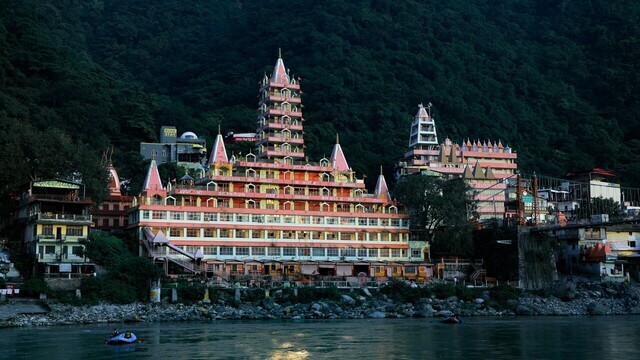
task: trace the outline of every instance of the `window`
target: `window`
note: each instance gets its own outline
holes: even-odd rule
[[[189,228],[187,230],[187,237],[198,237],[200,232],[199,229],[195,229]]]
[[[217,221],[217,214],[213,213],[205,213],[204,216],[204,221]]]
[[[69,236],[82,236],[83,234],[83,227],[81,226],[67,226],[66,231],[66,235]]]
[[[270,247],[268,248],[267,249],[267,254],[270,256],[280,256],[280,248],[276,247]]]
[[[309,248],[298,248],[298,252],[299,256],[311,256],[311,249]]]
[[[219,221],[228,222],[234,221],[233,220],[233,214],[222,213],[219,217]]]
[[[380,257],[389,257],[389,249],[380,249]]]
[[[261,247],[252,247],[251,250],[251,255],[254,256],[264,256],[265,254],[265,248]]]
[[[201,217],[200,216],[200,212],[187,212],[187,220],[194,221],[199,221]]]
[[[367,249],[357,249],[357,256],[360,257],[367,257]]]
[[[404,270],[405,274],[410,275],[415,275],[416,273],[416,267],[414,266],[406,266]]]
[[[217,255],[217,247],[215,246],[204,246],[203,249],[203,254],[206,255]]]
[[[294,223],[294,217],[292,216],[284,216],[283,218],[283,222],[286,224],[290,224]]]
[[[248,234],[248,230],[240,229],[236,229],[235,237],[245,239],[243,238],[248,238],[249,232]]]
[[[252,230],[251,234],[251,238],[256,239],[261,239],[262,237],[262,230]]]
[[[280,223],[280,217],[279,215],[275,215],[269,216],[269,215],[266,217],[267,223]]]
[[[376,218],[369,218],[368,221],[368,225],[371,226],[377,226],[378,224],[378,219]]]
[[[150,219],[150,215],[151,211],[147,210],[143,210],[142,213],[142,219]]]
[[[221,246],[220,249],[220,255],[233,255],[233,247],[229,246]]]
[[[230,238],[232,233],[231,230],[232,229],[220,229],[220,238]]]
[[[171,216],[173,220],[182,220],[184,219],[184,215],[183,212],[171,212]]]
[[[248,215],[236,214],[236,222],[247,222],[249,221],[249,217]]]
[[[249,247],[237,247],[236,250],[236,255],[239,256],[248,256],[249,254]]]
[[[327,256],[330,257],[335,257],[339,256],[338,251],[340,249],[336,248],[327,248]]]
[[[283,248],[283,256],[295,256],[296,254],[296,248]]]
[[[153,211],[152,214],[153,219],[157,220],[160,219],[166,219],[167,217],[166,211]]]
[[[628,246],[632,248],[636,248],[636,241],[629,241],[628,244]]]
[[[251,218],[251,222],[256,223],[263,223],[264,221],[264,216],[262,215],[252,215]]]
[[[422,256],[422,251],[419,249],[411,249],[411,257],[414,258],[421,258]]]
[[[368,257],[377,257],[378,255],[378,249],[368,249]]]
[[[324,257],[325,255],[325,248],[312,248],[312,255],[315,256],[319,256]]]
[[[53,225],[42,225],[42,234],[45,235],[53,235]]]
[[[169,235],[172,237],[177,237],[182,236],[182,229],[180,228],[170,228],[169,231]]]
[[[357,256],[356,255],[356,249],[350,248],[346,248],[348,249],[343,249],[341,250],[342,256],[353,257]]]
[[[401,252],[400,249],[392,249],[391,252],[391,257],[399,257],[401,256]]]
[[[45,246],[45,254],[55,254],[55,246]]]

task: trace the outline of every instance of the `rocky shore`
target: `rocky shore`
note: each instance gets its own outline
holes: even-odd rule
[[[452,312],[465,317],[473,316],[556,315],[617,315],[640,314],[640,292],[638,288],[624,284],[609,284],[582,282],[562,282],[540,295],[525,293],[518,299],[507,300],[501,307],[491,297],[489,291],[483,291],[479,297],[465,301],[452,296],[442,300],[434,296],[402,302],[395,301],[383,294],[375,291],[356,290],[342,294],[339,300],[323,300],[301,303],[292,303],[279,296],[279,292],[275,291],[272,296],[258,300],[248,301],[235,301],[231,295],[221,297],[210,304],[202,302],[191,304],[167,304],[136,303],[123,305],[103,304],[88,306],[75,306],[49,301],[43,303],[49,311],[43,314],[19,314],[0,320],[0,327],[46,326],[104,323],[182,321],[301,319],[341,319],[434,317],[447,316]]]

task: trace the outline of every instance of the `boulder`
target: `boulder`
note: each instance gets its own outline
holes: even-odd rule
[[[387,317],[385,316],[387,315],[383,312],[379,311],[376,311],[371,313],[367,316],[370,318],[379,319]]]
[[[587,305],[587,313],[590,315],[604,315],[606,314],[606,310],[604,306],[600,303],[596,302],[591,302],[591,303]]]
[[[350,305],[354,305],[356,303],[355,299],[354,299],[348,295],[344,294],[341,297],[341,301]]]
[[[527,306],[522,304],[518,304],[516,307],[515,312],[517,315],[521,315],[528,316],[533,315],[533,311],[528,307]]]

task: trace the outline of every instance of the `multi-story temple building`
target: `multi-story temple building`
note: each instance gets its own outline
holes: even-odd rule
[[[370,277],[403,276],[417,278],[431,276],[431,266],[425,260],[423,244],[410,248],[408,217],[390,197],[384,176],[380,174],[374,193],[370,194],[349,165],[337,139],[330,157],[312,163],[305,155],[303,123],[300,84],[290,74],[279,56],[272,74],[263,78],[259,91],[256,151],[240,158],[228,157],[222,135],[218,135],[210,153],[206,175],[199,179],[163,185],[154,159],[151,163],[141,195],[136,197],[129,215],[130,228],[137,229],[141,244],[141,252],[164,264],[167,274],[183,271],[205,272],[209,275],[269,275],[290,274],[337,276],[363,275]]]
[[[125,229],[128,224],[128,217],[127,213],[132,201],[132,197],[121,194],[121,184],[119,176],[113,165],[109,164],[108,168],[109,174],[109,193],[106,197],[103,203],[98,206],[93,212],[94,227],[100,230],[109,231]]]
[[[517,154],[508,147],[503,146],[502,141],[464,141],[460,144],[453,143],[448,139],[439,145],[436,130],[435,121],[429,112],[430,104],[426,108],[421,104],[411,126],[409,149],[397,168],[397,177],[420,172],[426,175],[435,175],[456,176],[464,178],[471,187],[476,191],[477,209],[480,221],[492,219],[503,219],[506,214],[505,205],[507,185],[505,178],[515,178],[517,167]]]

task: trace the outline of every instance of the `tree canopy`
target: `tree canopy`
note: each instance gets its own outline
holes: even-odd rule
[[[64,133],[80,158],[72,169],[89,178],[87,167],[111,145],[116,147],[115,166],[125,168],[142,141],[156,141],[160,126],[170,124],[212,140],[220,123],[224,131],[255,131],[257,81],[274,66],[278,48],[282,48],[285,64],[302,79],[306,151],[312,160],[330,152],[337,131],[340,135],[346,156],[357,173],[374,174],[382,163],[387,174],[406,150],[410,123],[418,103],[432,101],[439,137],[460,141],[467,138],[500,139],[518,152],[519,167],[525,171],[557,177],[571,170],[597,166],[617,172],[625,185],[640,186],[640,139],[636,130],[640,125],[640,72],[636,71],[640,50],[640,3],[631,0],[613,1],[524,0],[515,2],[475,1],[359,0],[355,1],[271,0],[243,2],[121,0],[80,2],[68,0],[0,0],[0,147],[4,194],[11,185],[24,180],[34,171],[20,169],[30,153],[42,154],[57,148],[41,137],[57,139]],[[42,159],[39,166],[68,166],[57,159]],[[50,174],[36,166],[38,176]]]
[[[455,233],[461,236],[457,239],[449,239],[453,241],[464,241],[470,234],[469,229],[472,219],[476,217],[476,202],[474,198],[474,193],[470,186],[461,178],[447,178],[439,176],[430,176],[418,174],[413,174],[402,178],[397,184],[394,193],[395,198],[407,207],[410,214],[411,226],[416,234],[424,234],[423,240],[434,243],[439,237],[448,236]],[[444,234],[443,230],[447,230],[448,234]]]

